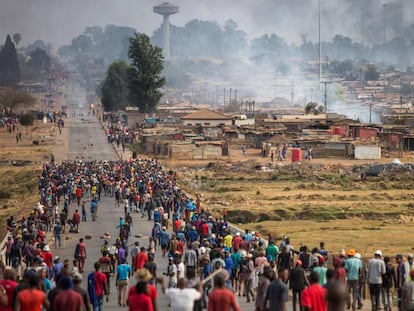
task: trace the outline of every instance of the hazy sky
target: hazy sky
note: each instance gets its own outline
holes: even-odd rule
[[[18,32],[22,33],[22,44],[24,45],[37,39],[52,42],[55,47],[68,43],[75,36],[83,32],[86,26],[96,25],[103,26],[110,24],[135,27],[138,31],[150,34],[162,23],[162,17],[153,13],[152,7],[164,1],[144,0],[0,0],[0,41],[4,40],[6,35]],[[171,23],[182,26],[191,19],[215,20],[222,25],[227,19],[232,18],[239,24],[240,28],[247,32],[250,39],[266,33],[275,33],[292,41],[300,42],[300,34],[307,33],[310,40],[317,40],[318,0],[176,0],[170,1],[180,7],[180,12],[171,17]],[[390,37],[396,34],[409,36],[412,31],[408,26],[412,23],[410,14],[414,13],[414,0],[322,0],[322,38],[328,40],[336,33],[353,36],[355,41],[361,42],[363,38],[367,42],[372,43],[382,41],[384,25],[383,4],[387,4],[386,36]]]

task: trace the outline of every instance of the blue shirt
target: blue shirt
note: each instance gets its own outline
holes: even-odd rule
[[[165,245],[167,245],[169,241],[170,237],[169,233],[166,231],[162,231],[160,235],[160,244]]]
[[[129,275],[131,272],[131,267],[127,264],[122,264],[117,267],[117,280],[127,280],[129,279]]]

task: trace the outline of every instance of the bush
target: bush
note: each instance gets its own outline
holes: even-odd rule
[[[9,199],[11,197],[11,193],[9,191],[5,190],[0,190],[0,199]]]
[[[34,118],[32,114],[25,114],[20,116],[19,121],[22,126],[29,126],[33,125],[34,121]]]

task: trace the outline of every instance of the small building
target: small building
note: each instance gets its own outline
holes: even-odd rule
[[[376,145],[354,145],[354,157],[355,159],[364,160],[377,160],[381,159],[381,147]]]
[[[183,125],[188,126],[200,126],[207,127],[228,126],[232,126],[232,118],[226,115],[212,111],[207,109],[203,109],[187,115],[182,117],[181,118]]]

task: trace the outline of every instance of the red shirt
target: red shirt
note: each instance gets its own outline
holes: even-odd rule
[[[84,305],[82,296],[78,293],[71,289],[67,290],[65,290],[59,293],[56,297],[53,302],[53,309],[55,310],[76,311],[81,310],[82,306]]]
[[[136,256],[135,260],[134,261],[134,271],[135,271],[144,267],[145,264],[148,260],[148,254],[149,253],[140,251]]]
[[[174,227],[176,231],[179,231],[181,227],[181,220],[178,219],[174,221]]]
[[[7,306],[4,306],[0,305],[0,311],[12,311],[13,309],[13,294],[15,289],[18,284],[15,282],[11,280],[2,280],[1,279],[0,284],[5,290],[7,295],[8,301],[8,302]]]
[[[207,311],[230,311],[231,309],[235,311],[241,311],[236,301],[236,299],[234,293],[230,290],[226,288],[216,288],[209,294],[208,299]]]
[[[80,213],[79,212],[75,212],[73,215],[73,221],[75,224],[79,224],[81,219]]]
[[[207,223],[203,223],[200,228],[200,232],[203,236],[207,236],[208,235],[209,227]]]
[[[151,284],[148,284],[148,287],[149,291],[147,295],[153,300],[155,301],[157,298],[157,290],[155,286]],[[135,285],[129,289],[128,295],[128,299],[129,301],[129,297],[136,294],[135,289]]]
[[[82,198],[82,188],[76,188],[76,197],[80,198],[81,196]]]
[[[98,296],[99,297],[104,295],[104,288],[106,281],[107,283],[107,278],[105,274],[100,271],[98,271],[94,273],[95,290],[96,296]]]
[[[46,252],[42,252],[41,255],[40,255],[44,262],[50,270],[52,266],[53,256],[53,254],[49,251],[44,251]]]
[[[177,251],[182,255],[183,255],[184,249],[184,243],[181,241],[179,241],[177,245]]]
[[[233,239],[233,246],[235,250],[239,250],[240,248],[240,244],[241,246],[242,239],[241,237],[236,235]]]
[[[153,311],[153,304],[151,298],[147,295],[142,293],[140,294],[136,293],[128,297],[128,299],[129,311]]]
[[[326,289],[321,286],[317,283],[316,284],[312,284],[302,292],[301,301],[302,306],[304,307],[308,307],[310,311],[326,311],[327,309],[326,296]]]

